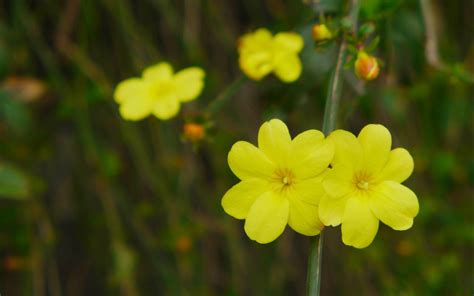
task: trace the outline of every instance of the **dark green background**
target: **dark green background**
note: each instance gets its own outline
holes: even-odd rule
[[[287,122],[293,135],[310,128],[320,129],[329,75],[335,60],[335,44],[314,48],[310,39],[310,26],[317,21],[316,13],[298,1],[272,0],[176,0],[83,0],[48,1],[0,0],[0,213],[0,294],[14,295],[304,295],[309,239],[288,229],[276,242],[263,246],[249,240],[243,232],[243,223],[226,215],[219,205],[223,193],[237,181],[227,166],[226,157],[231,145],[238,140],[255,141],[259,125],[265,120],[276,116]],[[473,5],[472,1],[424,1],[432,4],[427,15],[436,24],[427,31],[419,1],[404,0],[362,0],[360,21],[372,21],[381,40],[375,53],[384,63],[379,79],[366,84],[356,79],[350,68],[346,70],[338,126],[356,133],[367,123],[383,123],[392,133],[394,145],[408,148],[415,160],[415,172],[406,183],[419,196],[420,211],[411,230],[398,233],[383,225],[371,247],[358,250],[342,245],[339,228],[327,230],[324,253],[322,295],[471,295],[473,291],[473,187],[474,179],[473,136],[473,75],[474,54]],[[240,75],[237,62],[236,41],[239,35],[262,26],[275,31],[296,30],[305,35],[306,45],[301,55],[305,72],[297,82],[286,85],[271,76],[258,83],[247,81],[221,110],[204,121],[213,125],[206,140],[197,146],[181,141],[182,122],[200,120],[207,104]],[[186,105],[178,117],[164,123],[153,117],[136,123],[122,121],[112,97],[113,87],[121,80],[138,75],[145,67],[165,59],[179,69],[196,64],[207,71],[205,91],[198,100]],[[26,102],[22,89],[33,82],[24,80],[12,90],[7,80],[30,77],[46,87],[45,93]],[[441,64],[427,63],[425,41],[435,32]],[[344,1],[322,1],[333,21],[344,14]]]

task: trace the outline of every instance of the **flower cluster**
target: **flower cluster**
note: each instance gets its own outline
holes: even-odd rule
[[[418,201],[416,195],[402,184],[413,172],[413,160],[408,152],[400,147],[391,151],[391,136],[389,131],[381,125],[367,125],[357,137],[347,131],[339,130],[333,132],[326,138],[319,130],[308,130],[292,139],[287,126],[280,120],[274,119],[262,124],[258,134],[258,147],[243,141],[235,143],[228,155],[229,166],[240,182],[227,191],[222,199],[222,206],[228,214],[238,219],[245,219],[245,231],[250,238],[260,243],[269,243],[281,235],[287,225],[301,234],[311,236],[319,234],[324,226],[342,226],[342,239],[345,244],[359,248],[367,247],[373,240],[378,230],[379,220],[397,231],[410,229],[418,212]],[[200,95],[204,86],[205,73],[201,68],[193,67],[174,73],[171,64],[163,62],[145,69],[141,78],[130,78],[118,84],[114,94],[115,101],[120,105],[120,114],[126,120],[140,120],[152,114],[162,120],[170,119],[179,112],[181,103],[194,100]],[[282,81],[288,83],[298,79],[303,71],[299,55],[304,45],[303,37],[295,33],[281,32],[274,35],[264,27],[240,37],[238,44],[240,69],[251,79],[260,80],[272,72]],[[377,78],[380,69],[377,59],[360,48],[354,66],[357,76],[367,81]],[[187,123],[183,128],[183,137],[195,144],[207,135],[203,124]],[[333,39],[333,35],[324,23],[312,27],[313,39],[318,42]]]
[[[418,201],[416,195],[408,188],[400,184],[410,176],[413,170],[413,160],[408,151],[402,148],[391,149],[391,136],[388,130],[381,125],[367,125],[356,137],[349,132],[342,130],[333,131],[326,140],[323,134],[316,130],[305,131],[292,140],[286,126],[282,121],[274,119],[263,124],[258,133],[258,148],[247,142],[236,142],[229,153],[228,160],[231,170],[242,181],[227,191],[222,200],[222,206],[228,214],[238,219],[245,219],[245,231],[250,238],[260,243],[268,243],[276,239],[284,230],[287,224],[297,232],[309,236],[318,234],[323,226],[336,226],[342,223],[342,239],[345,244],[359,248],[367,247],[373,240],[377,232],[380,221],[396,230],[405,230],[410,228],[418,211]]]
[[[114,96],[115,101],[120,105],[120,114],[124,119],[138,121],[152,114],[163,121],[173,117],[179,112],[181,103],[196,99],[200,94],[204,86],[204,79],[205,73],[201,68],[193,67],[182,70],[174,74],[172,67],[169,63],[163,62],[145,69],[141,78],[130,78],[119,83],[115,89]],[[282,81],[288,83],[298,79],[302,71],[302,65],[298,55],[304,44],[303,38],[299,34],[288,32],[277,33],[274,37],[266,28],[261,28],[252,33],[245,34],[240,38],[238,43],[239,61],[240,67],[245,74],[252,79],[259,80],[272,72]]]
[[[116,88],[114,94],[115,101],[120,105],[120,113],[123,118],[129,120],[140,120],[152,114],[163,121],[173,117],[179,112],[181,103],[196,99],[200,94],[204,86],[204,72],[201,68],[193,67],[182,70],[174,74],[171,64],[163,62],[145,69],[141,78],[130,78],[119,83]],[[239,66],[247,77],[259,81],[271,73],[275,74],[281,81],[288,83],[296,81],[302,73],[302,65],[299,55],[304,45],[304,41],[301,35],[291,32],[280,32],[274,35],[264,27],[243,35],[238,39]],[[366,80],[372,80],[376,78],[381,70],[377,58],[360,49],[357,54],[357,58],[354,64],[354,71],[359,78]],[[334,38],[333,32],[323,23],[312,26],[312,37],[317,42],[323,42]]]

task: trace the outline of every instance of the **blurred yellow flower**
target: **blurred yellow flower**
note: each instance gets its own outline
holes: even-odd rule
[[[417,215],[419,208],[417,197],[410,189],[400,184],[410,176],[414,168],[413,160],[408,151],[402,148],[391,149],[392,139],[389,131],[382,125],[370,124],[363,128],[357,138],[351,133],[340,129],[335,131],[327,138],[334,142],[335,148],[335,156],[331,163],[332,167],[323,180],[323,186],[327,195],[321,198],[319,206],[319,215],[322,222],[326,225],[336,226],[342,223],[342,239],[345,244],[359,248],[365,248],[372,242],[378,230],[379,220],[395,230],[407,230],[413,225],[413,218]]]
[[[354,66],[356,75],[360,78],[366,80],[372,80],[378,77],[380,71],[380,67],[376,57],[372,56],[361,50],[358,53],[356,61]]]
[[[114,93],[114,99],[120,106],[120,113],[123,118],[129,120],[140,120],[152,114],[158,118],[163,120],[167,120],[176,115],[179,111],[181,102],[187,102],[193,100],[199,96],[203,88],[205,72],[201,68],[195,67],[186,68],[174,74],[171,64],[163,62],[147,68],[143,71],[142,78],[133,78],[122,81],[117,86]]]
[[[318,130],[308,130],[298,135],[292,141],[287,126],[280,120],[274,119],[262,124],[258,134],[258,148],[248,142],[240,141],[234,144],[228,156],[228,162],[232,171],[241,181],[226,192],[222,200],[222,205],[226,213],[238,219],[245,219],[245,231],[251,239],[263,244],[275,240],[284,230],[287,224],[296,231],[304,235],[312,236],[319,234],[323,226],[318,217],[318,205],[320,197],[324,194],[321,181],[334,153],[334,146],[332,142],[325,139],[324,135]]]
[[[303,39],[298,33],[284,32],[278,33],[274,36],[266,28],[260,28],[254,32],[243,35],[239,40],[238,50],[239,52],[239,64],[242,71],[250,78],[256,80],[260,80],[273,71],[279,79],[287,83],[292,82],[298,79],[302,70],[302,65],[298,53],[302,50],[304,43]]]
[[[325,24],[315,24],[312,28],[312,36],[315,41],[322,41],[327,40],[333,38],[333,36],[331,32]]]

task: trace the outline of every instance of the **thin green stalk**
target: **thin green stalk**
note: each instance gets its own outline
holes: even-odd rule
[[[327,135],[336,128],[338,111],[341,95],[343,82],[342,78],[343,70],[343,65],[345,60],[347,45],[347,41],[345,37],[342,37],[338,50],[336,64],[329,83],[328,93],[326,99],[326,103],[323,121],[323,132]],[[307,283],[308,282],[307,296],[319,296],[320,294],[321,271],[323,251],[323,239],[324,235],[322,230],[319,236],[313,237],[311,241],[311,247],[308,263]],[[348,17],[352,23],[353,31],[355,31],[359,9],[359,0],[352,0]]]
[[[318,236],[311,238],[310,254],[308,261],[307,284],[308,282],[307,291],[307,296],[316,296],[320,295],[321,268],[323,240],[323,231]]]
[[[324,134],[327,135],[336,128],[337,121],[337,116],[342,89],[343,82],[342,79],[343,65],[345,58],[347,44],[345,39],[343,39],[339,47],[335,68],[330,80],[329,87],[327,95],[322,129]]]
[[[222,91],[213,101],[209,103],[208,107],[206,109],[206,113],[209,115],[214,114],[221,109],[226,102],[232,97],[236,94],[236,93],[243,85],[247,80],[247,78],[243,75],[242,75],[237,78]]]

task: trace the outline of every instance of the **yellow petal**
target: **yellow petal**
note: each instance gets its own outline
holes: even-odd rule
[[[272,40],[272,34],[268,29],[264,28],[259,28],[253,33],[251,33],[252,39],[253,42],[265,45],[269,45],[269,41],[270,43]]]
[[[395,230],[405,230],[411,228],[413,222],[413,218],[418,214],[419,206],[416,195],[408,188],[394,181],[385,181],[374,187],[373,192],[369,198],[369,200],[372,211],[378,219]]]
[[[396,148],[390,152],[388,160],[386,164],[382,170],[377,176],[377,180],[390,180],[395,181],[401,183],[404,181],[412,174],[414,166],[414,161],[410,154],[406,149],[400,148]]]
[[[173,117],[179,112],[180,108],[180,103],[177,98],[173,95],[172,95],[160,98],[154,102],[153,113],[156,117],[162,120],[167,120]]]
[[[364,158],[364,165],[365,169],[373,173],[378,173],[385,165],[388,159],[391,148],[391,137],[390,133],[383,125],[377,124],[369,124],[362,129],[358,136],[358,139],[362,147]]]
[[[353,172],[351,168],[344,165],[340,164],[335,166],[327,172],[323,180],[323,187],[326,193],[331,197],[335,198],[339,198],[347,195],[353,192],[355,188],[353,184]]]
[[[241,54],[239,58],[239,64],[242,71],[250,78],[254,80],[260,80],[267,75],[273,70],[272,58],[271,54],[267,51],[257,51],[255,52],[250,52],[245,54]]]
[[[176,95],[180,101],[185,102],[193,100],[199,96],[204,86],[204,80],[205,72],[200,68],[196,67],[192,67],[180,71],[176,74],[174,78],[174,82],[176,90]]]
[[[261,150],[276,164],[286,164],[291,143],[291,138],[287,127],[283,121],[277,119],[273,119],[266,122],[260,127],[258,135],[258,145]]]
[[[285,54],[277,54],[275,58],[274,65],[274,71],[277,77],[284,82],[288,83],[296,81],[299,78],[302,71],[302,67],[300,59],[297,54],[289,53]]]
[[[246,34],[239,39],[239,65],[242,71],[250,78],[255,80],[259,80],[269,74],[273,69],[272,42],[272,35],[266,28],[261,28],[252,33]]]
[[[238,46],[239,54],[244,55],[250,53],[265,51],[270,51],[272,44],[272,36],[271,32],[264,28],[260,28],[254,32],[243,35],[239,40]]]
[[[222,199],[221,204],[225,212],[230,215],[238,219],[244,219],[247,215],[250,208],[257,198],[270,189],[269,183],[263,180],[259,179],[251,179],[242,181],[235,185],[230,189],[226,192]]]
[[[263,244],[268,243],[276,239],[283,232],[288,221],[289,211],[289,203],[288,199],[278,195],[273,191],[269,191],[258,198],[251,207],[246,219],[244,228],[249,238]]]
[[[318,207],[314,205],[307,203],[300,199],[297,192],[293,193],[295,194],[290,195],[289,202],[290,200],[290,207],[289,218],[288,223],[293,230],[304,235],[311,236],[319,234],[321,229],[323,228],[323,225],[319,219],[318,214]]]
[[[173,72],[172,66],[168,63],[164,62],[162,62],[155,65],[149,67],[145,69],[142,75],[143,79],[152,83],[156,83],[158,81],[164,81],[168,80],[172,78]]]
[[[326,170],[334,155],[334,145],[332,141],[325,140],[322,132],[315,130],[309,130],[300,134],[294,138],[291,144],[291,148],[289,158],[289,164],[295,175],[298,179],[314,178]]]
[[[319,205],[319,217],[323,224],[327,226],[338,226],[342,221],[344,214],[346,204],[348,200],[348,195],[341,198],[333,198],[325,195],[321,197]]]
[[[302,37],[298,34],[297,33],[285,32],[280,32],[282,33],[277,33],[274,38],[274,41],[278,50],[285,50],[293,53],[297,53],[301,51],[304,45],[304,41]]]
[[[118,84],[115,89],[114,94],[114,98],[117,103],[122,103],[128,100],[133,100],[137,97],[142,97],[148,93],[147,83],[143,82],[140,78],[132,78],[123,81]]]
[[[305,202],[315,206],[319,204],[320,199],[325,193],[323,188],[322,181],[324,177],[324,172],[317,177],[309,179],[301,180],[294,184],[295,191],[298,198]]]
[[[374,238],[378,230],[379,221],[373,214],[366,200],[352,196],[347,202],[341,228],[342,232],[342,239],[344,244],[358,248],[364,248],[370,245]]]
[[[118,85],[115,94],[115,100],[121,104],[119,110],[122,117],[127,120],[139,120],[144,118],[150,115],[153,109],[153,98],[149,94],[149,85],[146,83],[137,79],[130,79],[123,82]]]
[[[362,158],[362,149],[356,137],[352,133],[342,130],[336,130],[330,134],[328,138],[334,142],[335,146],[335,152],[334,157],[332,163],[334,167],[340,164],[351,167],[354,170],[358,169],[360,166]]]
[[[297,135],[293,140],[292,146],[294,150],[304,150],[305,152],[310,150],[313,148],[310,146],[316,146],[322,143],[322,142],[325,138],[324,134],[320,131],[315,129],[310,129]]]
[[[144,97],[143,100],[129,101],[124,102],[126,103],[121,104],[119,109],[121,117],[125,119],[134,121],[140,120],[150,115],[152,111],[153,106],[153,102]]]
[[[253,145],[244,141],[239,141],[233,145],[228,155],[228,162],[232,171],[239,179],[243,180],[257,178],[270,179],[276,168],[274,165],[263,152]]]

